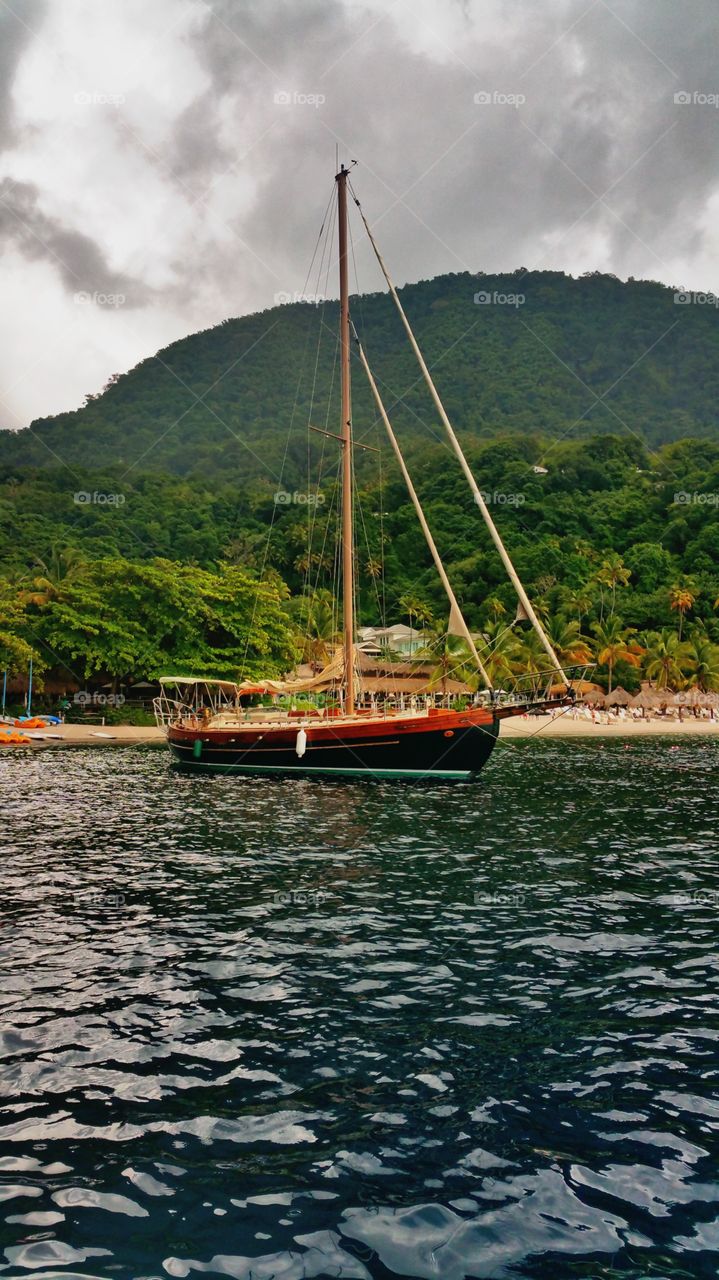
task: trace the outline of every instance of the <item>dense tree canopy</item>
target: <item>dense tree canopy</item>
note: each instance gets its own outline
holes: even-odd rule
[[[143,677],[187,671],[227,677],[286,671],[299,653],[314,661],[326,655],[337,634],[337,497],[331,479],[320,492],[325,502],[276,504],[272,489],[259,485],[190,487],[185,480],[141,475],[123,485],[123,504],[75,503],[63,469],[0,473],[0,529],[3,533],[0,587],[0,655],[11,669],[23,669],[32,646],[38,664],[63,665],[82,676]],[[581,665],[594,653],[607,679],[636,685],[639,675],[663,672],[676,684],[678,666],[662,666],[662,636],[675,635],[680,662],[702,668],[701,645],[719,643],[719,445],[687,441],[648,454],[638,442],[607,436],[556,445],[550,452],[542,438],[504,439],[469,450],[499,529],[565,663]],[[356,512],[359,622],[404,621],[440,630],[448,608],[401,478],[390,466],[381,477],[365,474],[358,489]],[[471,627],[494,637],[496,673],[533,669],[531,652],[520,658],[497,638],[511,625],[517,601],[458,467],[440,444],[409,449],[410,466],[456,592]],[[89,492],[112,490],[120,481],[107,474],[83,477]],[[714,654],[704,653],[707,671],[713,667]]]

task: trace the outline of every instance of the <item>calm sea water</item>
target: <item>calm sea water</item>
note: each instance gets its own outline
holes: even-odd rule
[[[0,1275],[38,1277],[344,1277],[715,1277],[719,1252],[719,850],[719,743],[685,739],[678,747],[666,742],[532,742],[499,746],[478,787],[321,784],[185,777],[173,772],[163,749],[93,749],[0,756],[3,844],[2,1089],[0,1123]]]

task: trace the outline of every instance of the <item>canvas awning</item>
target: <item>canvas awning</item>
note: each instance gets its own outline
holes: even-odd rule
[[[381,677],[363,677],[359,686],[360,691],[369,694],[387,694],[402,695],[425,694],[435,695],[452,694],[468,694],[472,692],[468,685],[450,678],[433,682],[425,677],[399,677],[383,676]]]
[[[205,685],[214,687],[233,694],[237,692],[238,687],[236,683],[231,681],[214,679],[207,677],[164,676],[160,678],[158,683],[163,686],[179,686],[177,687]]]

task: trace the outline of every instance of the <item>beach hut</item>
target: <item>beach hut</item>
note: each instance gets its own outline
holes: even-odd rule
[[[581,701],[595,707],[604,706],[606,699],[606,694],[599,688],[593,688],[582,694]]]

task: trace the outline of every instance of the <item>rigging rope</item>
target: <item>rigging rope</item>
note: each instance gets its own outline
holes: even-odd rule
[[[250,623],[248,628],[242,663],[243,671],[245,667],[256,616],[260,593],[260,588],[264,579],[275,520],[277,516],[277,504],[273,503],[271,517],[266,539],[253,605]],[[279,483],[282,484],[294,423],[309,345],[310,331],[309,327],[295,391],[295,395],[284,446],[279,475]],[[318,234],[317,240],[305,281],[305,291],[326,222],[328,209],[334,204],[334,183]]]
[[[317,328],[317,340],[309,402],[306,428],[306,482],[309,489],[311,470],[311,419],[313,415],[324,324],[324,312],[331,257],[330,248],[334,225],[334,212],[323,246],[317,276],[315,297],[322,297],[320,316],[320,322]],[[311,512],[308,514],[307,529],[308,542],[307,549],[308,567],[303,585],[303,592],[306,593],[309,585],[309,566],[311,562],[314,519]],[[324,268],[325,274],[325,292],[320,296],[319,290]],[[320,461],[319,475],[321,476],[325,444],[323,439]]]
[[[473,493],[474,498],[520,601],[555,669],[568,686],[569,682],[527,595],[491,516],[447,415],[399,298],[356,194],[350,183],[350,190],[361,217],[380,268],[384,276],[427,385],[453,449]]]

